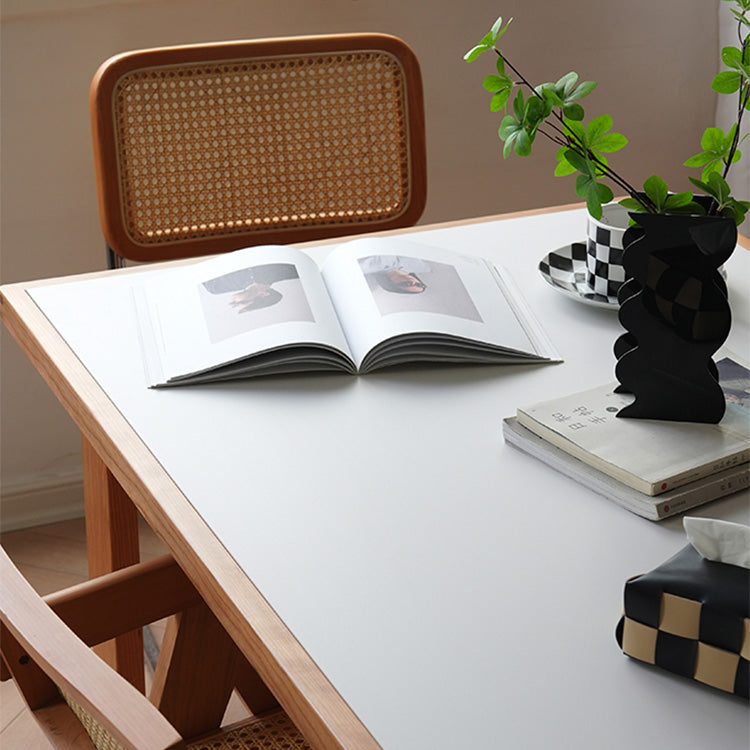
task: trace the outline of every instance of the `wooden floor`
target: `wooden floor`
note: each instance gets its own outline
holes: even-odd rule
[[[0,535],[0,543],[19,569],[36,590],[43,595],[80,582],[87,579],[87,566],[84,519],[66,521]],[[30,714],[12,681],[0,682],[0,749],[5,750],[34,750],[50,746]],[[166,548],[143,521],[140,525],[141,558],[145,560],[166,553]],[[233,696],[224,722],[236,721],[247,715],[247,711],[239,699]],[[151,626],[151,631],[157,644],[161,642],[164,626],[162,622]],[[148,680],[150,666],[146,658],[146,672]]]

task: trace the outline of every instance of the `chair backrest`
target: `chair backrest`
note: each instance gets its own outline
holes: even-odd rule
[[[107,244],[121,257],[138,261],[164,260],[223,252],[257,244],[298,242],[413,225],[422,213],[427,195],[423,92],[418,62],[411,48],[399,38],[381,34],[341,34],[190,45],[127,52],[109,59],[98,69],[91,86],[91,115],[100,216]]]

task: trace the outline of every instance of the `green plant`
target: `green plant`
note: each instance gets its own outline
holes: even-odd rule
[[[619,202],[632,210],[653,213],[707,213],[690,191],[671,193],[664,180],[655,175],[648,178],[641,189],[635,188],[610,165],[608,155],[617,152],[627,144],[626,136],[612,130],[614,120],[606,113],[587,122],[582,100],[596,88],[596,81],[580,81],[577,72],[569,72],[556,81],[532,85],[496,45],[510,25],[498,18],[489,31],[463,58],[471,63],[489,49],[496,52],[496,72],[485,77],[483,86],[491,94],[490,111],[504,113],[497,133],[503,142],[503,157],[531,155],[535,138],[540,135],[558,145],[555,176],[576,175],[575,191],[586,203],[589,211],[596,219],[602,216],[602,204],[613,200],[614,194],[608,182],[629,196]],[[731,217],[740,225],[750,207],[750,202],[733,198],[726,178],[731,166],[741,158],[739,146],[746,136],[740,135],[743,116],[750,106],[750,0],[723,0],[733,3],[732,13],[737,21],[739,46],[724,47],[720,58],[729,69],[715,76],[711,88],[724,95],[737,94],[737,108],[735,121],[726,133],[718,127],[707,127],[701,140],[702,151],[687,159],[684,166],[702,168],[701,178],[688,177],[693,184],[712,199],[708,214]]]

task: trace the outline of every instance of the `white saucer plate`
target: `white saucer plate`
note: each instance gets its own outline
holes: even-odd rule
[[[619,310],[619,304],[616,296],[603,295],[595,292],[586,281],[586,242],[568,244],[549,253],[539,262],[539,270],[544,279],[556,290],[582,303],[612,310]]]

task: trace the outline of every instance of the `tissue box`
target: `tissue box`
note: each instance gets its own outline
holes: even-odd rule
[[[748,699],[750,671],[750,569],[705,559],[690,544],[667,561],[650,572],[627,580],[624,592],[624,614],[617,627],[616,638],[624,653],[631,657]]]

